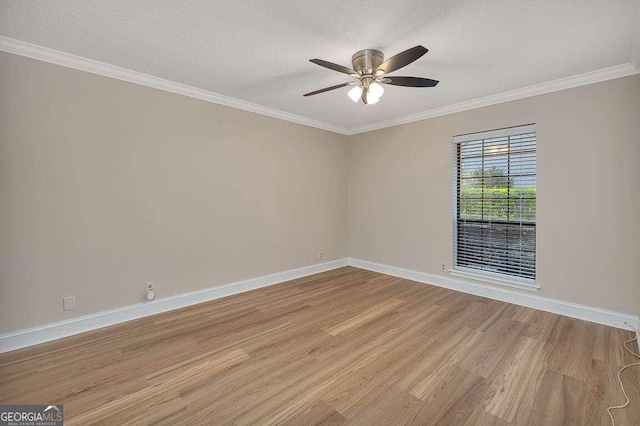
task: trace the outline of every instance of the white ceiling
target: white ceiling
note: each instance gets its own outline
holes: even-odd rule
[[[315,0],[234,0],[224,1],[196,0],[185,2],[150,0],[123,1],[85,0],[6,1],[0,0],[0,35],[110,64],[349,129],[604,68],[629,63],[640,0],[541,0],[533,1],[475,0],[406,1],[358,0],[327,1]],[[303,93],[348,81],[351,77],[311,64],[308,59],[319,58],[348,66],[355,51],[367,48],[381,49],[388,57],[419,43],[431,50],[416,62],[392,74],[425,77],[441,80],[436,88],[408,88],[388,86],[379,104],[371,107],[348,100],[346,88],[303,99]]]

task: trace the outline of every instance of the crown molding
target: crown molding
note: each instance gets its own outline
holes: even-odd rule
[[[231,97],[116,66],[66,53],[6,37],[0,35],[0,51],[11,53],[67,67],[150,87],[230,107],[345,135],[353,135],[414,122],[426,119],[483,107],[561,90],[627,76],[639,73],[640,67],[640,40],[636,40],[631,57],[632,62],[509,91],[392,119],[353,128],[347,128],[260,105]]]
[[[640,72],[632,65],[628,63],[551,81],[505,92],[433,109],[376,123],[349,129],[349,135],[358,134],[414,122],[436,117],[465,111],[534,96],[604,81],[629,76]]]
[[[0,51],[11,53],[55,64],[133,83],[142,85],[234,108],[271,117],[341,134],[348,135],[348,130],[342,127],[268,107],[168,80],[131,70],[101,62],[6,37],[0,35]]]

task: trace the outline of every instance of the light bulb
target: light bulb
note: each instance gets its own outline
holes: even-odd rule
[[[357,103],[360,99],[362,95],[362,87],[360,86],[355,86],[348,91],[348,95],[349,97],[352,101]]]
[[[381,99],[378,97],[374,97],[370,95],[368,95],[367,98],[367,104],[370,105],[376,104]]]
[[[376,82],[373,82],[369,87],[368,96],[379,99],[383,94],[384,90],[383,86]]]

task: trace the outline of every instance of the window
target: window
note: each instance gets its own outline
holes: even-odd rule
[[[459,272],[476,275],[481,275],[490,280],[535,287],[536,267],[536,141],[535,124],[454,137],[455,179],[454,269],[451,274]]]

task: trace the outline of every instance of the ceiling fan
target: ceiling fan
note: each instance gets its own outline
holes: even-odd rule
[[[347,94],[352,101],[357,102],[361,99],[364,104],[374,104],[378,102],[384,91],[382,84],[410,87],[435,87],[440,81],[425,78],[415,77],[385,76],[387,74],[406,66],[418,59],[429,51],[424,47],[419,45],[402,52],[384,61],[384,53],[374,49],[368,49],[357,52],[352,56],[353,69],[319,59],[310,59],[311,62],[329,69],[347,74],[357,79],[356,81],[341,84],[325,88],[304,94],[305,97],[310,96],[348,86],[354,86]]]

